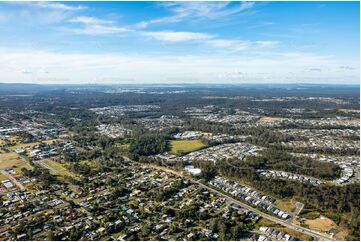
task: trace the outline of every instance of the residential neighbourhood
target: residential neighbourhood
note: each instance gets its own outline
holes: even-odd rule
[[[159,1],[43,1],[0,1],[0,241],[360,241],[360,1]]]
[[[348,194],[359,182],[359,126],[353,121],[359,113],[342,107],[338,110],[346,117],[333,116],[316,120],[296,116],[301,113],[315,116],[311,109],[273,109],[274,117],[267,108],[238,108],[224,107],[220,104],[191,106],[175,111],[173,105],[169,108],[156,104],[102,105],[97,106],[73,107],[67,109],[74,117],[67,119],[59,114],[28,110],[19,112],[9,111],[0,114],[1,127],[0,132],[0,238],[7,240],[246,240],[251,241],[344,240],[352,233],[350,227],[336,221],[330,214],[336,211],[331,208],[325,209],[335,197],[327,192],[341,196]],[[310,101],[326,103],[330,105],[350,105],[350,101],[327,99],[269,98],[235,97],[226,98],[207,96],[200,100],[223,100],[260,103],[287,101]],[[140,92],[128,92],[134,95],[156,95],[144,89]],[[169,95],[167,91],[159,91],[160,95]],[[308,200],[310,193],[316,200]],[[343,217],[349,214],[340,211]],[[317,200],[317,196],[328,199]]]

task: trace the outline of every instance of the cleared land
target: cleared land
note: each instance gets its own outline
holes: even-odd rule
[[[205,147],[206,145],[200,140],[172,140],[171,143],[171,153],[176,155],[188,153],[193,151],[198,150]]]
[[[293,212],[294,211],[296,207],[295,208],[296,201],[292,200],[284,200],[278,199],[280,200],[276,200],[275,205],[280,208],[290,212]]]
[[[128,144],[122,144],[118,143],[118,144],[113,145],[118,148],[121,148],[127,150],[128,149],[130,145]]]
[[[259,119],[260,122],[269,123],[273,122],[279,119],[277,118],[267,117],[263,117]]]
[[[54,173],[62,176],[66,176],[75,177],[75,174],[74,174],[68,170],[61,164],[52,160],[48,159],[40,161],[43,163],[50,169],[51,173]]]
[[[348,234],[348,230],[346,228],[339,226],[331,219],[320,214],[320,212],[316,211],[312,211],[302,215],[303,218],[306,218],[305,224],[311,229],[322,232],[327,232],[333,229],[337,231],[339,232],[333,237],[337,240],[346,240]]]
[[[0,175],[0,181],[4,180],[8,180],[9,178],[3,174],[1,172]]]
[[[14,152],[10,152],[12,153],[1,153],[0,156],[0,169],[4,169],[5,168],[14,166],[20,163],[24,162],[24,161],[19,155]]]
[[[39,142],[33,142],[31,143],[20,143],[10,147],[8,147],[8,149],[13,150],[19,149],[30,148],[39,144],[41,143]]]
[[[19,165],[15,166],[14,169],[17,173],[21,174],[22,173],[21,169],[22,171],[22,168],[24,168],[28,170],[32,170],[33,168],[30,164],[26,163],[27,164]]]
[[[45,140],[36,142],[26,143],[20,143],[10,147],[7,147],[11,150],[20,149],[28,148],[31,148],[42,143],[50,144],[54,142],[59,141],[59,142],[63,140],[60,139],[52,139],[48,140]]]
[[[330,219],[326,217],[322,216],[312,220],[306,220],[305,223],[306,224],[312,229],[324,232],[328,231],[332,229],[336,229],[337,227],[337,225]]]
[[[99,168],[99,165],[95,162],[97,161],[91,160],[82,160],[81,159],[80,164],[87,166],[88,166],[93,169],[94,167],[94,169]]]

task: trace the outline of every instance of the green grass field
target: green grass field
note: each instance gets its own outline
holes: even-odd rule
[[[50,170],[51,173],[55,173],[56,176],[56,173],[62,176],[66,176],[75,177],[76,175],[68,170],[61,164],[57,162],[50,159],[45,159],[47,160],[42,160],[43,164],[44,163],[53,169],[54,170]]]
[[[13,167],[16,172],[20,174],[22,174],[22,168],[24,168],[28,170],[32,170],[34,168],[29,164],[27,163],[22,165],[18,165],[14,167]]]
[[[114,145],[115,147],[124,149],[125,150],[129,149],[130,144],[129,146],[129,144],[124,144],[118,143]]]
[[[41,142],[34,142],[30,143],[19,143],[13,146],[8,147],[9,150],[14,150],[19,149],[30,148],[39,144]]]
[[[6,180],[10,179],[8,177],[1,173],[0,174],[0,181]]]
[[[201,140],[172,140],[171,143],[171,153],[177,155],[185,154],[193,151],[198,150],[206,146]]]
[[[24,162],[24,158],[23,160],[19,155],[14,152],[10,152],[12,153],[1,153],[0,156],[0,169],[1,169],[14,166],[20,163]]]

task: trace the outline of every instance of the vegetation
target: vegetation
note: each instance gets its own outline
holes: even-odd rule
[[[0,169],[4,169],[3,168],[15,166],[25,161],[24,160],[24,159],[19,156],[19,155],[14,152],[12,153],[0,153]]]
[[[132,159],[139,160],[140,156],[145,156],[158,154],[166,151],[169,149],[168,144],[168,143],[165,136],[161,135],[145,135],[138,138],[131,143],[129,147],[129,153]]]
[[[5,89],[0,88],[0,102],[0,112],[5,114],[6,119],[0,118],[0,127],[11,127],[15,125],[7,120],[36,123],[36,127],[64,130],[68,136],[65,140],[76,147],[75,151],[59,150],[59,162],[43,160],[50,170],[33,163],[29,166],[25,161],[30,157],[21,158],[13,150],[41,145],[47,137],[37,137],[27,132],[21,132],[8,138],[1,139],[0,168],[13,167],[29,178],[37,178],[36,187],[49,191],[49,200],[64,198],[72,208],[66,212],[56,209],[50,216],[61,215],[71,223],[73,216],[79,215],[74,208],[92,196],[97,201],[90,202],[89,213],[97,220],[91,229],[103,227],[111,234],[128,234],[127,240],[148,239],[162,215],[171,216],[174,223],[167,228],[167,234],[176,234],[172,240],[184,239],[189,227],[194,232],[205,228],[213,230],[221,240],[240,240],[250,231],[257,228],[249,218],[230,209],[231,216],[220,214],[211,215],[200,211],[199,201],[213,202],[201,192],[186,194],[193,202],[180,207],[172,207],[171,199],[188,185],[181,181],[168,184],[168,174],[165,183],[149,186],[150,177],[144,184],[139,184],[138,170],[122,167],[126,163],[124,155],[138,161],[152,161],[147,157],[166,152],[181,155],[205,147],[219,144],[224,141],[186,140],[172,140],[172,134],[189,130],[197,130],[214,134],[247,135],[246,142],[265,148],[256,156],[212,162],[193,162],[195,166],[201,168],[203,179],[209,180],[217,174],[250,184],[256,189],[277,198],[276,206],[292,212],[296,201],[304,202],[307,213],[301,215],[308,219],[308,226],[325,223],[321,229],[328,229],[335,226],[349,229],[349,240],[359,240],[359,183],[342,186],[324,185],[314,186],[288,180],[270,179],[258,176],[255,170],[260,169],[280,170],[314,177],[325,180],[338,179],[342,170],[333,163],[320,162],[309,158],[292,156],[292,152],[359,156],[359,148],[335,149],[328,147],[284,148],[282,142],[301,141],[306,138],[280,132],[284,129],[314,130],[323,129],[358,130],[353,126],[347,126],[339,122],[335,125],[315,125],[290,123],[272,127],[244,126],[248,122],[240,120],[234,124],[214,122],[209,122],[200,118],[192,118],[185,112],[189,107],[200,108],[214,105],[217,115],[224,116],[235,114],[241,110],[262,118],[258,120],[270,126],[280,118],[313,119],[340,117],[350,119],[359,119],[359,89],[350,87],[294,88],[271,88],[266,91],[262,88],[245,88],[235,86],[231,88],[179,87],[172,89],[168,87],[151,88],[153,93],[106,93],[108,87],[92,86],[73,88],[55,85],[43,88],[31,88],[25,92],[28,96],[9,96]],[[96,115],[89,109],[114,105],[158,105],[161,109],[153,111],[130,112],[114,117]],[[97,133],[97,126],[101,124],[117,123],[132,130],[133,137],[128,138],[113,138]],[[27,233],[29,239],[34,237],[30,228],[42,227],[47,217],[40,213],[27,222],[25,217],[19,225],[11,230],[13,234]],[[159,119],[163,115],[173,115],[179,117],[183,124],[176,127],[158,127],[156,131],[148,129],[141,121]],[[142,221],[138,232],[132,232],[124,222],[112,227],[111,223],[124,216],[129,218],[131,223],[137,220]],[[345,101],[339,103],[319,101],[314,99],[296,100],[297,97],[327,97]],[[74,240],[84,239],[83,234],[74,228],[67,232],[67,239]],[[272,101],[259,102],[251,99],[281,97],[296,97],[282,101]],[[124,204],[137,211],[138,218],[133,218],[122,209]],[[50,240],[63,238],[57,233],[44,231],[44,235]],[[32,211],[35,203],[23,203],[20,212]],[[80,198],[72,199],[63,193],[77,190]],[[358,141],[357,133],[351,136],[338,136],[348,141]],[[206,235],[194,233],[193,240],[207,240]],[[144,197],[132,200],[132,191],[143,193]],[[303,109],[302,113],[289,113],[286,109]],[[324,215],[336,224],[329,224],[329,220],[320,220],[320,215]],[[187,161],[174,164],[178,168],[183,168]],[[271,225],[285,232],[289,232],[287,228]],[[130,181],[134,175],[136,182],[129,188]],[[166,94],[168,90],[183,91],[178,93]],[[354,109],[356,112],[344,112],[340,109]],[[66,180],[60,177],[79,177],[79,181],[71,178]],[[296,236],[302,239],[308,239],[301,233]],[[240,99],[245,92],[249,98]],[[226,142],[237,142],[236,138]],[[155,95],[158,90],[164,94]],[[156,235],[153,240],[161,240]],[[146,211],[153,204],[157,205]]]
[[[250,169],[245,169],[242,167],[229,166],[229,164],[224,162],[218,162],[216,166],[211,162],[206,162],[202,161],[195,164],[202,169],[204,174],[219,174],[223,176],[237,179],[241,179],[251,184],[255,188],[279,198],[291,198],[295,197],[307,205],[314,208],[318,208],[331,211],[336,214],[348,214],[344,217],[339,215],[338,224],[346,226],[352,231],[352,235],[350,235],[349,240],[359,236],[359,199],[360,191],[359,184],[351,184],[344,186],[321,185],[315,186],[308,184],[304,184],[289,180],[278,180],[259,177]]]

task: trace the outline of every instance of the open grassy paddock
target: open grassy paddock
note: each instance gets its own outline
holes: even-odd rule
[[[277,201],[276,199],[275,205],[280,208],[290,212],[293,212],[295,210],[296,206],[295,207],[296,201],[288,199],[287,200],[285,199],[278,199]]]
[[[88,166],[93,169],[95,169],[99,168],[99,166],[95,160],[82,160],[81,159],[80,164],[87,166]]]
[[[22,169],[24,168],[28,170],[32,170],[33,168],[30,164],[26,163],[27,164],[17,165],[15,166],[14,169],[17,173],[22,174]]]
[[[6,180],[10,179],[8,177],[1,173],[0,174],[0,181]]]
[[[305,223],[306,224],[312,229],[313,229],[324,232],[328,231],[332,229],[336,229],[337,227],[337,225],[330,219],[326,217],[322,216],[319,217],[311,220],[306,220]]]
[[[278,118],[268,117],[263,117],[259,119],[260,122],[267,123],[271,123],[278,120]]]
[[[23,162],[24,162],[23,158],[22,158],[17,154],[14,152],[10,152],[12,153],[0,153],[0,169],[4,169],[5,168],[14,166]]]
[[[20,143],[13,146],[8,147],[9,150],[13,150],[20,149],[30,148],[39,144],[39,142],[34,142],[30,143]]]
[[[130,145],[128,144],[124,144],[118,143],[114,145],[115,147],[120,148],[126,150],[128,150]]]
[[[205,147],[206,145],[200,140],[172,140],[171,143],[171,153],[176,155],[188,153],[193,151],[198,150]]]
[[[63,140],[59,139],[52,139],[48,140],[44,140],[40,142],[40,141],[28,143],[19,143],[13,146],[7,147],[11,150],[22,149],[27,148],[31,148],[35,146],[40,144],[41,143],[52,144],[53,142],[57,142],[57,141],[61,142]]]
[[[41,161],[46,165],[51,168],[50,171],[51,173],[56,175],[67,176],[73,177],[77,176],[75,174],[71,172],[67,169],[61,164],[57,162],[50,159],[46,159]]]

